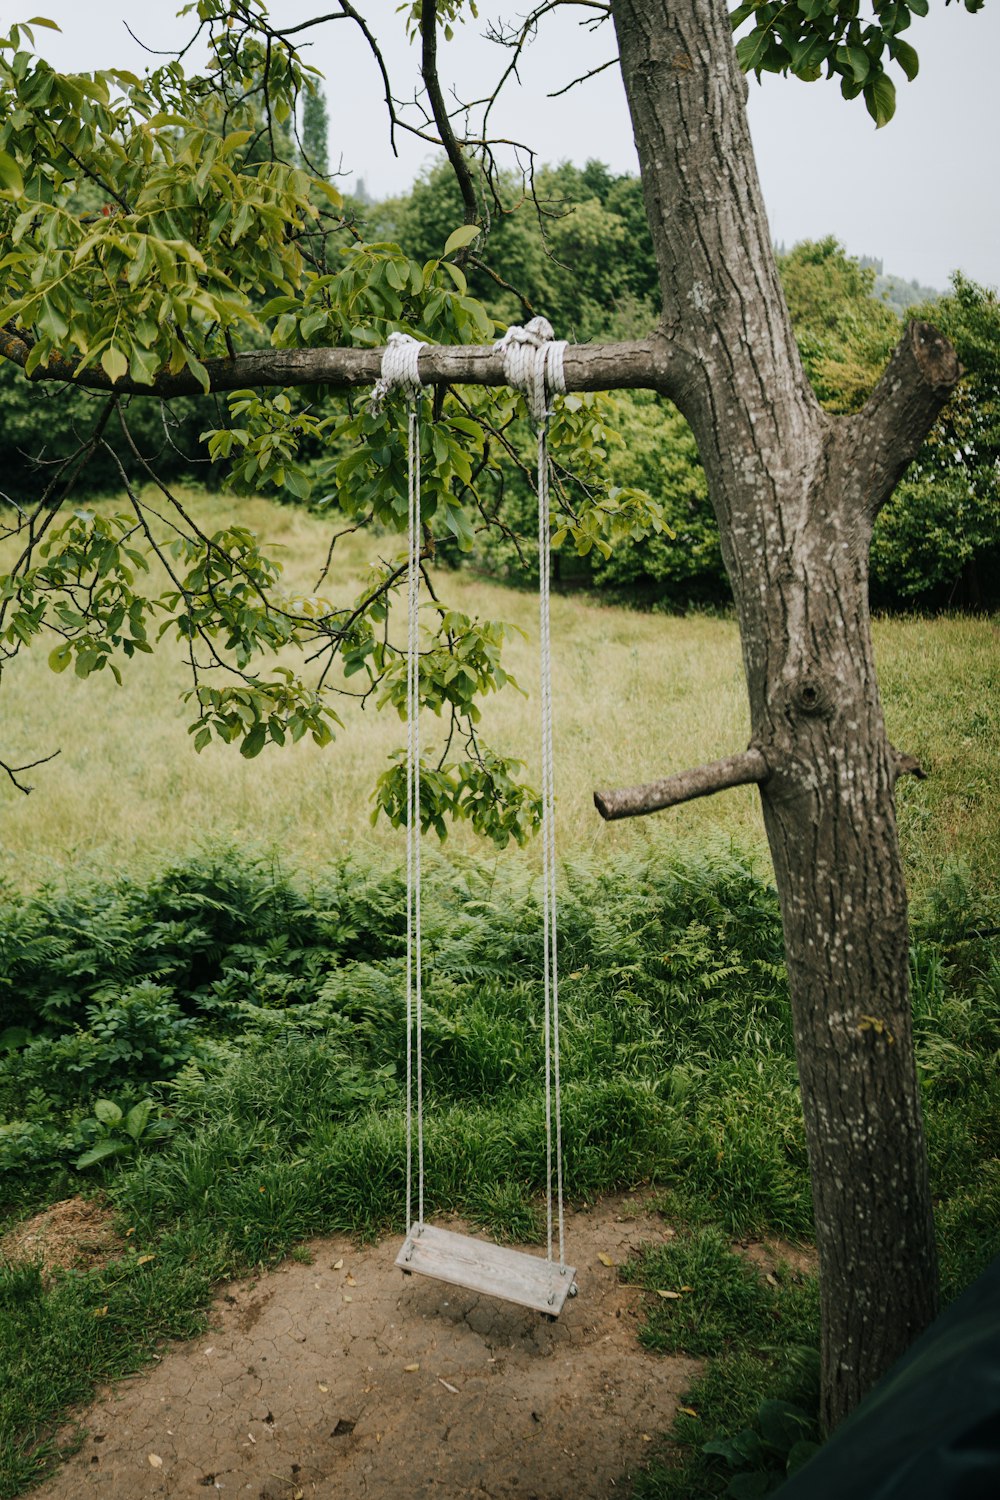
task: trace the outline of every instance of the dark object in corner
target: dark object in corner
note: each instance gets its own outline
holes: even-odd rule
[[[981,1277],[947,1308],[833,1435],[823,1449],[773,1495],[772,1500],[920,1500],[995,1500],[1000,1493],[1000,1256]]]

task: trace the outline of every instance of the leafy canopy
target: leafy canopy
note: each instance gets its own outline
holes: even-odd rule
[[[192,75],[175,59],[139,77],[121,69],[63,76],[33,53],[35,20],[0,37],[0,322],[30,377],[63,367],[148,384],[160,373],[189,371],[208,393],[207,361],[254,349],[382,345],[393,329],[450,345],[490,341],[500,328],[486,304],[488,238],[427,186],[443,213],[433,245],[404,222],[405,248],[392,233],[366,238],[310,155],[323,135],[314,73],[259,0],[200,0],[183,8],[207,46],[207,68]],[[199,750],[214,738],[238,744],[245,757],[308,734],[323,744],[340,728],[337,695],[403,710],[399,553],[382,559],[355,598],[340,601],[283,590],[279,566],[242,527],[201,533],[135,442],[124,399],[112,394],[77,447],[58,459],[41,494],[18,493],[0,531],[0,666],[45,634],[54,671],[114,671],[167,632],[184,642],[193,678],[191,732]],[[238,491],[264,487],[323,504],[349,528],[370,524],[396,534],[406,525],[405,421],[398,402],[381,411],[332,402],[319,389],[290,394],[265,390],[236,392],[203,437]],[[448,816],[465,816],[500,842],[527,837],[537,818],[537,798],[517,780],[517,765],[477,739],[478,699],[511,681],[501,664],[503,624],[466,618],[435,598],[421,621],[421,700],[443,719],[443,750],[428,762],[423,819],[440,830]],[[529,471],[522,402],[511,393],[439,392],[422,448],[424,559],[474,549],[480,536],[500,528],[505,465]],[[874,2],[874,20],[862,23],[859,4],[747,3],[732,13],[743,67],[839,76],[846,94],[862,92],[880,124],[889,116],[887,60],[914,76],[917,56],[900,35],[928,5]],[[667,509],[634,483],[616,484],[605,462],[616,446],[614,401],[578,396],[564,402],[552,435],[563,454],[554,491],[554,541],[608,561],[618,541],[671,531]],[[511,266],[546,266],[554,299],[569,309],[584,270],[590,279],[573,319],[584,336],[600,329],[609,243],[643,222],[638,190],[589,169],[556,169],[546,190],[579,198],[576,215],[548,217],[557,260],[546,261],[544,231],[517,234],[505,208],[496,240]],[[59,514],[79,474],[98,455],[118,473],[128,501],[119,515]],[[616,316],[637,318],[655,284],[651,262],[616,286]],[[405,816],[398,763],[380,780],[375,803],[397,823]],[[116,425],[156,498],[155,507],[131,480],[106,434]],[[437,7],[445,36],[470,6],[448,0]],[[312,664],[312,676],[274,659],[288,647]],[[414,37],[424,17],[420,3],[403,8]],[[304,112],[306,141],[296,147],[297,122]],[[511,191],[492,175],[488,192]]]
[[[886,67],[893,62],[910,82],[917,76],[920,61],[916,50],[903,35],[914,17],[927,17],[931,0],[871,0],[871,17],[863,17],[860,0],[744,0],[730,13],[734,31],[752,22],[735,46],[740,65],[760,78],[761,72],[790,73],[805,81],[838,77],[843,96],[849,100],[861,96],[877,127],[885,125],[895,113],[896,86]],[[962,0],[967,12],[981,11],[986,0]]]
[[[450,222],[434,253],[418,259],[390,239],[367,239],[344,213],[338,192],[307,169],[288,128],[315,81],[291,44],[268,29],[262,4],[199,0],[196,19],[210,41],[208,70],[192,77],[173,61],[142,78],[115,68],[92,75],[61,75],[34,53],[32,27],[13,26],[0,42],[0,235],[9,248],[0,261],[0,322],[16,336],[29,376],[69,360],[78,375],[97,365],[111,378],[151,382],[158,372],[189,370],[208,389],[205,360],[258,347],[381,346],[395,329],[450,346],[492,340],[501,328],[470,289],[457,257],[479,231]],[[398,593],[406,566],[391,550],[352,600],[287,593],[279,565],[243,527],[203,534],[162,482],[132,437],[125,402],[112,395],[88,437],[55,467],[41,497],[21,495],[0,535],[13,544],[13,565],[0,575],[0,667],[42,635],[56,638],[49,657],[54,672],[113,671],[167,632],[183,641],[193,677],[191,731],[198,750],[217,737],[249,756],[307,734],[325,744],[341,726],[336,696],[406,711]],[[405,415],[398,400],[381,410],[325,400],[321,391],[289,393],[237,391],[205,436],[211,458],[229,463],[235,489],[269,488],[323,504],[351,528],[372,523],[392,534],[407,527]],[[421,701],[443,720],[443,748],[428,757],[421,807],[423,822],[443,833],[449,816],[462,816],[500,843],[527,838],[538,821],[538,797],[518,780],[519,764],[480,743],[478,699],[513,682],[501,664],[503,623],[469,618],[434,598],[421,620]],[[478,529],[494,524],[483,484],[515,450],[510,433],[523,427],[523,404],[512,392],[445,393],[423,433],[422,517],[427,561],[441,549],[471,550]],[[586,551],[659,523],[659,508],[643,493],[610,489],[600,470],[605,451],[600,398],[570,398],[553,425],[553,442],[574,453],[577,476],[555,486],[556,534]],[[116,464],[129,506],[114,517],[83,509],[60,521],[58,509],[95,453]],[[404,775],[398,759],[378,782],[375,806],[397,823],[405,818]],[[155,504],[131,482],[104,433],[111,423],[121,426],[145,480],[161,492]],[[312,676],[265,660],[291,647],[312,664]]]

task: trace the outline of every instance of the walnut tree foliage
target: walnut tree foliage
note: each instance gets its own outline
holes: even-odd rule
[[[572,216],[559,210],[573,169],[557,169],[531,186],[534,213],[511,214],[518,185],[503,181],[488,150],[469,154],[480,185],[479,233],[446,211],[436,244],[422,244],[403,214],[399,237],[368,238],[321,172],[322,98],[318,79],[291,37],[276,31],[261,0],[199,0],[182,8],[209,54],[201,73],[170,59],[141,77],[117,68],[64,76],[34,53],[34,28],[53,26],[41,16],[0,36],[0,317],[9,353],[30,378],[100,370],[112,385],[187,373],[209,393],[208,362],[250,350],[381,346],[394,328],[446,346],[490,342],[522,311],[520,290],[541,253],[559,305],[569,313],[575,275],[611,235],[644,237],[637,184],[595,180]],[[46,636],[54,671],[114,672],[168,633],[186,644],[195,747],[219,737],[248,755],[307,735],[324,744],[343,727],[338,707],[351,698],[404,711],[400,543],[391,540],[360,593],[346,600],[285,592],[278,563],[239,525],[206,535],[183,509],[124,399],[111,391],[38,480],[19,474],[2,523],[5,571],[0,578],[0,670],[23,648]],[[261,488],[327,504],[333,530],[371,524],[397,537],[406,521],[405,416],[398,400],[376,414],[362,400],[332,402],[308,387],[293,393],[267,388],[234,392],[204,412],[206,451],[239,493]],[[519,781],[517,763],[496,755],[478,738],[479,698],[506,686],[502,622],[467,618],[436,598],[422,613],[421,696],[442,720],[428,768],[423,820],[442,831],[449,816],[465,816],[500,842],[526,839],[538,819],[537,797]],[[472,386],[439,393],[422,439],[424,560],[441,548],[467,552],[503,531],[504,476],[531,473],[521,398]],[[557,544],[612,568],[616,544],[650,534],[657,549],[690,543],[665,504],[627,474],[620,483],[607,463],[638,418],[612,398],[579,394],[563,403],[551,430],[557,461],[553,522]],[[888,117],[889,61],[913,77],[917,56],[901,34],[928,4],[876,4],[865,22],[857,4],[742,4],[732,14],[743,68],[838,76],[847,95],[861,92],[880,124]],[[126,498],[115,516],[62,509],[85,468],[102,463]],[[619,316],[643,314],[654,265],[636,249],[620,259]],[[403,772],[399,760],[380,778],[375,804],[397,823],[404,817]],[[607,331],[586,288],[565,331],[584,337]],[[452,0],[436,7],[444,38],[472,7]],[[423,10],[404,6],[410,36],[419,39]],[[275,665],[275,654],[292,647],[299,665]],[[152,557],[169,581],[151,583]]]
[[[190,371],[207,391],[206,360],[251,347],[379,346],[393,328],[451,346],[491,340],[503,331],[469,290],[455,253],[470,239],[464,229],[419,261],[390,241],[367,242],[343,215],[338,191],[287,157],[287,126],[313,78],[291,47],[257,35],[263,7],[203,2],[196,11],[212,42],[209,72],[188,77],[174,61],[140,78],[120,70],[64,77],[31,52],[32,28],[15,26],[0,42],[0,221],[7,250],[0,262],[1,322],[20,343],[27,376],[72,358],[78,378],[96,365],[110,378],[150,383],[159,371]],[[404,714],[405,670],[397,601],[404,567],[395,542],[356,598],[290,597],[281,588],[280,567],[242,527],[203,534],[134,442],[124,404],[111,395],[92,430],[53,468],[42,493],[14,495],[3,527],[13,564],[0,581],[0,664],[43,635],[56,637],[49,659],[55,672],[113,671],[167,632],[187,645],[195,747],[219,737],[248,756],[307,734],[324,744],[341,728],[337,698],[373,699]],[[231,394],[221,423],[206,409],[208,455],[227,464],[236,491],[270,486],[307,499],[315,484],[347,528],[369,523],[396,534],[406,526],[405,415],[398,401],[375,413],[363,401],[315,411],[311,392],[247,391]],[[517,779],[518,764],[495,754],[477,737],[478,699],[511,681],[501,664],[503,623],[469,618],[437,600],[424,612],[421,669],[422,700],[442,718],[442,740],[425,778],[422,818],[443,833],[448,816],[464,816],[499,842],[526,839],[538,820],[538,797]],[[519,401],[513,394],[448,394],[423,432],[423,520],[429,558],[438,538],[471,549],[477,528],[493,524],[477,482],[504,461]],[[556,524],[583,548],[660,524],[656,504],[638,492],[608,494],[601,480],[600,398],[575,397],[553,422],[553,440],[574,451],[574,484],[558,491]],[[58,510],[83,466],[97,455],[116,466],[128,503],[116,516]],[[376,804],[398,823],[404,816],[404,772],[398,760],[379,781]],[[161,489],[151,504],[127,474],[105,434],[122,425],[142,480]],[[267,662],[288,646],[298,647],[312,674]],[[147,584],[151,554],[169,576],[166,590]],[[309,443],[330,455],[310,473],[300,457]],[[98,208],[80,212],[81,190],[97,196]]]
[[[896,85],[891,69],[894,65],[911,82],[920,70],[917,49],[904,36],[914,19],[927,16],[931,0],[872,0],[868,16],[858,0],[745,0],[731,12],[734,31],[749,21],[753,23],[737,42],[737,55],[743,68],[760,76],[763,71],[790,74],[810,83],[824,77],[838,79],[844,99],[862,98],[877,127],[887,124],[896,110]],[[968,12],[981,11],[986,0],[962,0]]]

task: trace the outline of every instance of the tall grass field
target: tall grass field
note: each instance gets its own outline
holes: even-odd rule
[[[0,902],[0,1231],[59,1198],[100,1192],[132,1234],[113,1266],[43,1279],[37,1266],[0,1258],[0,1500],[21,1494],[59,1458],[63,1415],[100,1381],[139,1368],[162,1340],[198,1329],[215,1280],[275,1262],[305,1236],[341,1230],[370,1235],[402,1222],[405,1177],[402,1008],[405,907],[398,833],[369,823],[370,792],[387,754],[405,741],[398,719],[344,710],[345,730],[333,746],[270,751],[249,763],[222,745],[194,755],[178,693],[186,685],[179,654],[171,647],[133,664],[123,684],[52,675],[42,651],[24,653],[4,683],[4,755],[21,762],[60,747],[29,797],[5,791]],[[657,1304],[640,1333],[649,1350],[683,1350],[707,1362],[670,1439],[636,1484],[641,1500],[768,1492],[816,1443],[817,1300],[814,1278],[785,1266],[765,1280],[733,1247],[748,1235],[810,1243],[811,1206],[778,913],[754,792],[743,788],[652,819],[605,827],[591,806],[592,789],[654,778],[745,746],[748,726],[736,628],[730,619],[633,614],[581,596],[554,599],[563,1097],[567,1193],[578,1202],[626,1185],[648,1184],[678,1233],[622,1271],[647,1287],[690,1286],[683,1302]],[[1000,956],[992,933],[1000,922],[998,634],[992,620],[939,618],[875,622],[889,734],[929,772],[900,786],[900,821],[913,904],[912,996],[946,1294],[955,1295],[995,1253],[1000,1227]],[[423,912],[429,1211],[458,1210],[499,1239],[536,1239],[544,1177],[544,1098],[541,1078],[542,920],[534,849],[494,852],[459,828],[443,848],[428,840]],[[457,608],[513,623],[509,664],[528,696],[508,690],[485,707],[483,737],[537,771],[535,599],[481,578],[441,571],[435,585]],[[239,501],[239,518],[283,550],[289,590],[311,590],[328,545],[328,526],[305,511]],[[351,590],[369,563],[360,539],[345,538],[327,594]],[[238,502],[189,495],[203,526],[222,525]]]
[[[344,851],[366,847],[391,853],[399,838],[386,824],[370,827],[370,793],[387,755],[406,741],[399,718],[342,700],[343,732],[322,751],[308,742],[244,762],[235,749],[214,742],[198,757],[186,732],[191,712],[179,699],[190,680],[178,646],[165,642],[154,656],[134,659],[120,688],[105,672],[84,681],[50,672],[44,644],[15,661],[3,684],[4,755],[16,763],[59,749],[59,759],[33,773],[33,796],[4,795],[1,873],[20,887],[29,887],[64,868],[133,869],[138,858],[173,858],[220,837],[283,852],[296,867],[317,867]],[[745,787],[633,824],[603,825],[592,804],[593,789],[648,780],[743,749],[750,729],[737,628],[731,618],[655,616],[606,606],[590,596],[553,600],[558,823],[561,848],[604,855],[643,844],[663,830],[693,848],[715,839],[759,854],[765,849],[756,791]],[[874,624],[889,737],[923,761],[928,781],[904,780],[899,789],[901,828],[911,887],[918,895],[945,865],[963,864],[995,890],[1000,863],[1000,815],[990,791],[1000,780],[1000,632],[996,620],[896,618]],[[443,596],[464,612],[513,624],[506,661],[527,696],[509,688],[484,705],[483,735],[490,743],[526,761],[528,778],[538,785],[536,599],[467,573],[445,572],[435,580]],[[267,502],[185,494],[184,501],[207,531],[237,519],[258,533],[284,565],[288,592],[311,591],[329,546],[330,525],[303,510]],[[348,536],[339,541],[325,595],[351,597],[375,556],[393,556],[398,539]],[[452,839],[465,853],[477,850],[475,836],[459,828]],[[442,727],[431,718],[421,732],[431,746],[442,741]]]

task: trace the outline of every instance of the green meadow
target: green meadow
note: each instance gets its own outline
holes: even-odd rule
[[[306,743],[250,761],[218,744],[195,756],[188,733],[183,659],[170,645],[130,665],[124,683],[53,675],[42,652],[25,652],[5,680],[5,752],[17,762],[60,748],[29,796],[5,792],[0,930],[0,1230],[61,1197],[99,1190],[131,1233],[128,1253],[111,1267],[43,1280],[36,1266],[0,1261],[0,1498],[18,1495],[59,1458],[59,1419],[100,1381],[139,1368],[163,1338],[195,1331],[217,1279],[274,1263],[306,1236],[338,1230],[371,1236],[402,1222],[404,1174],[402,985],[405,946],[400,834],[369,819],[374,777],[405,735],[398,718],[345,703],[345,731],[325,750]],[[678,1235],[622,1272],[647,1286],[690,1285],[682,1302],[657,1305],[640,1333],[645,1347],[702,1356],[706,1372],[635,1492],[648,1500],[764,1491],[810,1451],[816,1436],[816,1289],[812,1277],[783,1266],[766,1282],[732,1247],[743,1236],[770,1235],[809,1245],[811,1209],[777,907],[755,794],[743,788],[655,818],[605,827],[591,806],[593,788],[647,780],[742,748],[749,734],[736,628],[728,617],[638,614],[580,595],[554,599],[562,1031],[567,1193],[578,1202],[625,1185],[650,1184]],[[1000,961],[992,935],[1000,909],[998,624],[988,618],[879,619],[875,635],[891,739],[921,759],[929,777],[900,785],[900,820],[914,916],[912,968],[916,1030],[946,1295],[955,1295],[993,1254],[1000,1217]],[[425,929],[428,1199],[433,1211],[457,1210],[499,1238],[537,1239],[544,1168],[540,1033],[542,926],[535,849],[495,852],[458,828],[442,848],[428,840]],[[483,737],[537,773],[535,598],[471,574],[440,571],[434,584],[459,609],[512,623],[508,663],[527,695],[509,689],[484,707]],[[328,545],[328,526],[302,509],[189,495],[205,527],[237,514],[282,551],[289,591],[311,591]],[[348,591],[370,561],[359,538],[340,542],[325,595]]]
[[[205,841],[235,839],[247,848],[277,850],[296,868],[316,868],[346,852],[364,849],[391,859],[401,846],[396,830],[370,824],[370,793],[387,755],[406,741],[398,716],[343,699],[344,729],[329,748],[304,743],[248,761],[217,741],[197,756],[186,731],[191,715],[179,695],[190,683],[180,647],[165,641],[153,656],[134,659],[120,688],[106,672],[82,681],[50,672],[44,647],[25,652],[9,669],[3,685],[5,753],[17,763],[59,749],[59,759],[33,773],[33,795],[7,794],[3,821],[2,874],[26,889],[66,869],[117,870],[184,856]],[[606,606],[593,597],[566,595],[553,600],[553,624],[559,848],[605,857],[665,837],[697,850],[723,842],[767,860],[756,792],[744,787],[644,821],[605,826],[592,808],[593,789],[648,780],[742,749],[750,733],[738,638],[732,619],[699,613],[679,618]],[[918,898],[946,866],[973,869],[981,886],[995,892],[1000,863],[1000,815],[990,794],[1000,772],[1000,628],[995,619],[945,616],[877,619],[875,636],[890,738],[922,760],[929,779],[900,783],[900,822],[911,890]],[[436,586],[457,609],[512,624],[506,663],[526,692],[509,689],[484,704],[483,733],[488,743],[525,761],[528,779],[538,784],[536,598],[469,573],[442,571]],[[251,500],[186,495],[185,501],[208,530],[235,518],[259,533],[282,563],[288,592],[312,591],[329,544],[329,524],[302,509]],[[349,595],[375,556],[396,554],[398,539],[349,536],[339,541],[326,595]],[[491,857],[468,830],[456,829],[449,847]],[[430,746],[442,739],[441,725],[431,718],[421,730]]]

